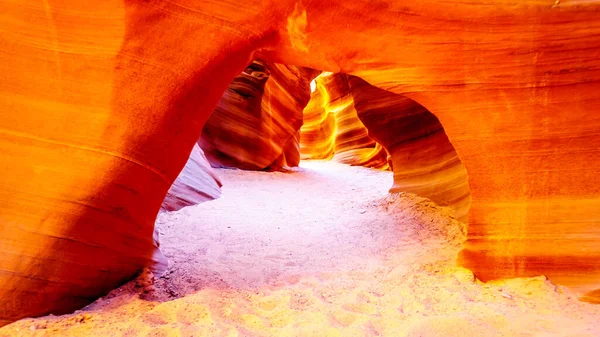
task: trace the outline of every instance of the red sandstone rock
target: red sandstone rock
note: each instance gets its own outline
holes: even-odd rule
[[[470,197],[467,174],[444,130],[438,119],[426,109],[411,99],[372,86],[359,78],[350,76],[349,81],[356,110],[360,119],[369,130],[369,135],[385,147],[391,156],[394,173],[394,183],[389,192],[408,192],[427,197],[440,205],[452,207],[456,212],[457,219],[466,220],[470,201]]]
[[[381,145],[377,143],[370,137],[366,128],[358,117],[351,91],[348,82],[347,75],[343,74],[336,74],[323,79],[324,85],[328,92],[329,97],[328,110],[334,115],[335,119],[336,129],[334,141],[334,156],[332,160],[351,165],[370,167],[382,169],[388,169],[387,152]]]
[[[286,160],[288,166],[294,167],[299,165],[301,159],[300,156],[300,131],[298,130],[290,140],[286,144],[284,148],[284,156]]]
[[[294,164],[299,154],[289,152],[293,150],[293,138],[302,124],[302,111],[309,99],[309,81],[314,71],[295,67],[268,63],[256,59],[232,82],[204,127],[199,143],[213,166],[233,167],[252,170],[273,169],[287,165],[284,155],[285,149],[291,157],[290,163]],[[290,147],[283,149],[290,142]]]

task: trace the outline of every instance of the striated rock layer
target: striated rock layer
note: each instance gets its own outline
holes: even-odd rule
[[[336,131],[334,141],[334,156],[332,160],[351,165],[370,167],[381,169],[389,169],[386,150],[380,144],[376,142],[370,137],[367,129],[359,118],[355,109],[353,97],[348,84],[348,77],[344,74],[336,74],[323,78],[324,85],[329,95],[329,101],[326,108],[335,116]]]
[[[106,0],[81,2],[72,0],[36,2],[12,1],[0,3],[0,74],[0,170],[0,325],[24,316],[66,312],[83,305],[130,278],[150,262],[154,246],[152,238],[154,219],[169,188],[184,166],[201,130],[230,83],[254,59],[357,75],[376,87],[409,97],[437,116],[468,173],[472,198],[467,245],[458,262],[485,279],[546,274],[553,282],[568,285],[591,301],[597,299],[600,286],[600,182],[596,171],[600,157],[600,3],[589,1],[486,1],[452,2],[433,0],[410,2],[357,0],[353,1],[301,2],[290,0],[250,0],[242,2],[176,0],[167,2]]]
[[[160,208],[166,211],[175,211],[187,206],[192,206],[207,201],[216,199],[221,196],[221,189],[222,183],[216,174],[212,169],[202,150],[198,145],[194,145],[189,158],[183,169],[170,188]]]
[[[285,160],[287,165],[291,167],[295,167],[299,165],[301,160],[300,147],[300,129],[294,135],[285,145],[283,149],[283,157]]]
[[[233,167],[252,170],[275,169],[288,165],[297,167],[299,154],[294,153],[294,136],[302,126],[302,111],[309,99],[309,82],[315,72],[311,70],[265,62],[260,60],[255,60],[239,75],[232,82],[204,127],[199,142],[214,167]],[[290,159],[289,164],[285,156],[286,152]]]
[[[335,122],[335,118],[326,108],[329,98],[326,88],[320,80],[324,75],[320,75],[311,82],[311,95],[310,100],[303,111],[303,124],[300,130],[300,151],[302,160],[319,159],[330,159],[334,156]]]
[[[394,182],[390,192],[408,192],[427,197],[440,205],[453,207],[459,220],[466,221],[469,207],[470,196],[467,173],[438,119],[425,108],[409,98],[377,88],[354,76],[349,76],[349,82],[356,110],[360,119],[369,130],[369,135],[387,149],[390,154],[394,173]]]
[[[388,169],[387,154],[385,149],[370,138],[366,129],[358,117],[354,105],[346,74],[339,74],[323,73],[314,80],[315,89],[311,96],[311,100],[304,111],[304,124],[302,128],[301,151],[304,159],[331,159],[342,163],[384,169]]]

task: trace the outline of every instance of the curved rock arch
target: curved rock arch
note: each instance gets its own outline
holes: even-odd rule
[[[349,80],[356,110],[360,119],[367,128],[371,137],[384,146],[390,155],[394,174],[394,183],[389,192],[408,192],[427,197],[440,205],[448,206],[454,209],[456,218],[467,223],[470,204],[470,193],[467,173],[453,146],[447,136],[442,124],[436,116],[419,103],[403,95],[400,95],[372,86],[360,78],[350,76]]]

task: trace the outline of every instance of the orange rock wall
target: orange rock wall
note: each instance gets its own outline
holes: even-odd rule
[[[301,158],[300,147],[300,130],[298,130],[290,140],[285,144],[283,151],[284,151],[282,155],[286,162],[285,164],[291,167],[295,167],[299,166]]]
[[[153,222],[169,187],[183,168],[203,126],[232,80],[254,59],[356,75],[375,86],[413,99],[437,116],[468,173],[472,199],[467,247],[459,260],[482,279],[546,274],[552,281],[570,286],[591,301],[600,285],[600,183],[596,170],[600,154],[600,44],[599,3],[588,1],[565,0],[558,2],[541,0],[445,2],[436,0],[406,1],[300,2],[290,0],[237,2],[180,0],[172,1],[99,1],[49,0],[41,3],[16,0],[0,3],[0,74],[0,170],[0,324],[31,315],[67,312],[85,304],[130,278],[151,260]]]
[[[359,78],[350,75],[349,83],[358,117],[369,130],[369,135],[383,146],[390,153],[394,175],[394,183],[389,192],[408,192],[427,197],[440,205],[452,207],[455,211],[457,218],[466,221],[470,202],[470,196],[467,173],[438,119],[425,108],[409,98],[380,89],[371,85]]]
[[[353,74],[380,88],[409,97],[425,107],[438,118],[468,173],[472,200],[469,215],[468,241],[459,263],[470,268],[483,280],[498,278],[544,274],[556,283],[568,285],[579,294],[597,298],[600,278],[600,180],[594,172],[600,155],[599,115],[595,112],[600,108],[600,71],[598,67],[600,48],[600,28],[597,17],[600,3],[576,1],[547,2],[539,0],[511,3],[507,1],[448,3],[429,0],[412,4],[390,1],[375,4],[361,1],[334,9],[327,3],[306,8],[309,23],[300,39],[297,34],[289,34],[288,47],[282,45],[262,53],[283,62],[295,63],[329,71]],[[296,47],[305,40],[306,51]],[[350,37],[347,30],[352,30],[356,35]]]
[[[327,108],[335,116],[336,131],[334,141],[334,155],[332,160],[350,165],[370,167],[381,169],[389,169],[387,157],[387,151],[378,143],[371,138],[367,129],[359,118],[356,111],[352,94],[349,87],[347,74],[336,74],[323,79],[324,85],[327,89],[330,98]]]
[[[437,103],[420,98],[428,107],[462,100],[478,107],[469,114],[470,119],[460,121],[461,136],[453,141],[468,171],[473,201],[470,210],[468,240],[458,262],[474,271],[483,280],[519,276],[547,275],[553,282],[570,286],[580,294],[587,294],[587,300],[599,302],[598,292],[592,293],[600,285],[600,187],[595,168],[600,159],[600,117],[590,112],[600,108],[600,97],[592,93],[596,90],[589,84],[576,85],[557,85],[541,90],[544,98],[540,98],[540,89],[492,90],[485,93],[490,103],[478,106],[476,99],[483,99],[482,95],[476,93],[451,95],[453,99],[445,99]],[[450,118],[444,125],[445,129],[458,130],[457,120]],[[501,114],[491,101],[504,103]],[[476,125],[486,125],[484,129],[477,129]]]
[[[199,142],[212,165],[218,167],[234,167],[251,170],[276,169],[289,164],[285,159],[285,151],[291,157],[290,164],[295,164],[300,154],[292,153],[293,146],[285,148],[290,141],[293,145],[293,138],[302,125],[302,112],[309,99],[309,81],[315,71],[255,60],[232,82],[204,127]]]
[[[150,263],[154,249],[153,224],[167,191],[184,166],[206,120],[231,81],[249,63],[252,50],[260,46],[262,38],[249,34],[242,39],[239,32],[187,19],[190,14],[174,3],[151,4],[144,2],[99,1],[87,2],[51,0],[43,3],[4,2],[0,4],[0,72],[4,74],[0,86],[0,201],[0,325],[28,316],[65,313],[83,306],[132,277]],[[209,12],[225,11],[223,4],[213,4]],[[198,43],[208,36],[212,36],[212,43]]]

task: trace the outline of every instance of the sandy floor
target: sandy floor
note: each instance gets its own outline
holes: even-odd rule
[[[581,337],[600,336],[600,307],[580,302],[570,296],[569,291],[555,286],[542,277],[481,284],[467,270],[454,267],[454,260],[464,238],[464,225],[452,219],[452,211],[437,207],[426,200],[409,195],[388,196],[387,190],[391,183],[391,173],[331,163],[309,162],[291,173],[248,172],[233,170],[218,170],[225,184],[223,198],[176,212],[161,214],[157,220],[163,251],[170,261],[168,273],[152,285],[143,277],[118,289],[84,309],[71,315],[25,319],[0,329],[0,336],[341,336],[560,336]]]

